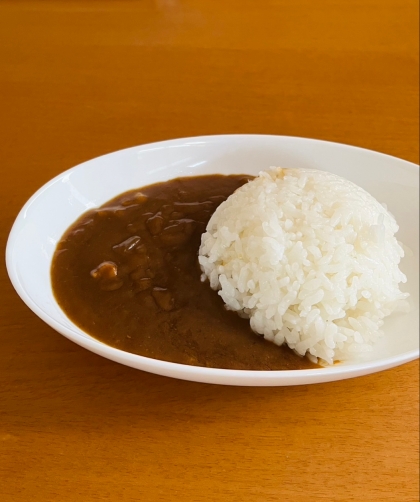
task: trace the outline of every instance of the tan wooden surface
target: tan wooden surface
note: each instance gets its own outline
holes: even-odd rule
[[[0,1],[0,55],[1,249],[16,215],[29,196],[50,178],[80,162],[108,152],[146,142],[191,135],[229,133],[268,133],[312,137],[359,145],[418,162],[418,0],[218,0],[64,1]],[[304,501],[414,501],[419,499],[418,412],[418,361],[372,376],[322,385],[284,388],[241,388],[212,386],[173,380],[133,370],[101,358],[69,342],[38,319],[17,297],[2,265],[0,275],[0,500],[4,502],[29,501]]]

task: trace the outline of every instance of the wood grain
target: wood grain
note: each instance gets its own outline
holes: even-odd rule
[[[33,192],[52,177],[75,164],[104,153],[145,142],[192,135],[228,133],[267,133],[313,137],[368,147],[418,163],[418,2],[414,0],[317,0],[246,0],[40,1],[1,1],[0,6],[1,185],[0,240],[4,250],[9,229],[21,206]],[[212,386],[172,380],[123,367],[84,350],[58,335],[27,309],[14,292],[3,265],[0,271],[0,495],[2,502],[31,501],[249,501],[419,501],[419,403],[418,361],[375,375],[330,384],[289,388],[237,388]]]

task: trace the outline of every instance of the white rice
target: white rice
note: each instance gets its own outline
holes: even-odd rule
[[[204,280],[208,278],[213,289],[218,290],[227,308],[249,319],[252,330],[278,345],[285,343],[299,354],[331,365],[334,361],[348,359],[369,351],[382,334],[380,330],[384,318],[394,311],[407,309],[407,293],[400,292],[399,283],[406,283],[406,277],[397,267],[405,253],[393,234],[399,229],[395,219],[376,199],[355,184],[330,173],[315,170],[272,168],[239,189],[217,208],[202,237],[199,258]]]

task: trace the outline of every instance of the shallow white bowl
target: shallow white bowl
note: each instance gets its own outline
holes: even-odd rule
[[[88,161],[60,174],[35,193],[21,210],[10,233],[6,251],[6,260],[9,276],[16,290],[26,304],[43,320],[60,333],[88,350],[125,365],[157,374],[194,381],[221,384],[258,386],[293,385],[326,382],[359,376],[387,369],[419,358],[419,269],[419,167],[414,164],[376,152],[345,145],[310,139],[290,137],[254,135],[225,135],[179,139],[139,146],[116,152]],[[410,292],[411,313],[392,316],[386,320],[385,336],[369,357],[357,363],[342,363],[329,368],[292,371],[250,371],[203,368],[160,361],[124,352],[103,344],[82,331],[69,320],[55,301],[50,283],[50,266],[56,244],[66,229],[86,210],[101,205],[122,192],[175,177],[216,173],[229,174],[255,174],[272,166],[314,168],[329,171],[345,177],[366,189],[381,202],[385,202],[400,224],[399,239],[411,249],[411,255],[404,258],[402,268],[409,278],[405,289]]]

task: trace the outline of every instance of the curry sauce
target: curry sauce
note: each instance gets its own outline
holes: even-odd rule
[[[278,347],[252,332],[248,321],[225,309],[221,298],[207,283],[200,280],[201,273],[198,263],[198,252],[201,236],[212,214],[219,204],[252,177],[211,175],[198,177],[180,178],[126,192],[98,208],[86,212],[70,227],[59,242],[52,262],[51,277],[54,294],[60,306],[72,321],[91,336],[115,348],[152,358],[184,364],[208,367],[253,370],[274,370],[305,369],[317,367],[307,359],[298,356],[285,346]]]

